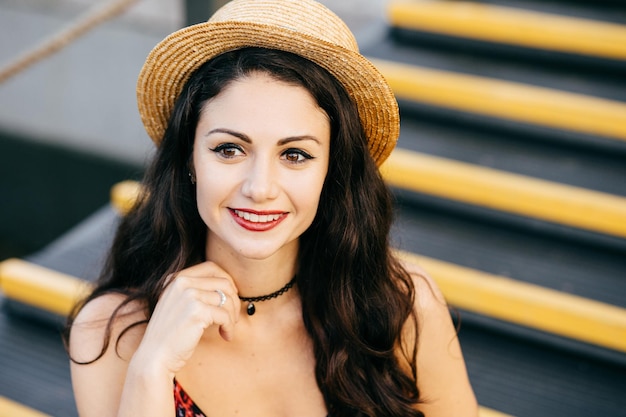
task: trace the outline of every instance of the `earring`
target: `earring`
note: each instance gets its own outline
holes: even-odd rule
[[[190,178],[192,184],[195,184],[196,183],[196,179],[194,174],[191,172],[188,173],[188,174]]]

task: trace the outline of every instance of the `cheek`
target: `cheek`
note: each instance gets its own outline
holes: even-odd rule
[[[222,175],[222,180],[217,179],[221,177],[214,174],[207,170],[200,170],[196,172],[196,196],[198,209],[202,218],[207,222],[208,218],[206,218],[219,209],[220,200],[223,201],[227,193],[228,186],[226,178]]]
[[[303,181],[294,181],[294,182],[291,188],[293,190],[292,195],[292,200],[299,211],[307,214],[308,220],[312,221],[317,211],[325,178],[324,176],[320,175]]]
[[[211,199],[211,194],[206,192],[202,191],[199,186],[197,193],[197,198],[196,203],[199,214],[206,226],[210,227],[211,219],[212,217],[210,208],[212,204]]]

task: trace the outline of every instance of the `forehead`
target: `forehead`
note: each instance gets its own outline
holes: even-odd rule
[[[202,109],[197,129],[227,128],[245,132],[265,132],[284,137],[295,134],[311,134],[306,130],[320,131],[329,131],[330,125],[328,116],[319,106],[311,94],[306,88],[279,80],[265,73],[255,72],[232,81],[216,96],[205,103]]]

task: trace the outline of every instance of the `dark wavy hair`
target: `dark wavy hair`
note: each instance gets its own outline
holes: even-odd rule
[[[122,219],[106,264],[93,292],[76,310],[89,301],[106,293],[116,292],[126,295],[125,304],[137,299],[145,306],[147,317],[151,316],[168,275],[204,260],[207,231],[196,208],[195,191],[188,176],[196,126],[204,103],[218,95],[230,82],[255,72],[266,73],[278,80],[306,88],[329,117],[331,126],[330,162],[317,213],[312,225],[300,238],[297,284],[302,299],[303,321],[313,341],[316,363],[316,379],[332,417],[377,416],[424,416],[414,408],[419,399],[416,365],[417,339],[405,344],[401,338],[406,325],[412,326],[412,333],[417,338],[418,325],[414,305],[415,291],[412,278],[391,253],[389,239],[393,211],[391,195],[369,153],[366,140],[356,107],[341,84],[323,68],[295,54],[260,48],[245,48],[223,54],[204,64],[189,79],[177,101],[163,139],[143,181],[144,193],[130,212]],[[111,326],[120,306],[110,319],[101,354],[94,361],[103,355],[110,342]],[[66,344],[73,319],[73,313],[68,320]]]

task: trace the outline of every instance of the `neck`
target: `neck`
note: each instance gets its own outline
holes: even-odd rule
[[[293,242],[289,247],[285,247],[268,257],[261,259],[249,258],[230,250],[224,250],[216,245],[212,245],[207,243],[206,259],[214,262],[226,271],[233,279],[241,297],[256,297],[270,294],[280,289],[292,279],[296,271],[296,267],[298,248],[297,242]]]

